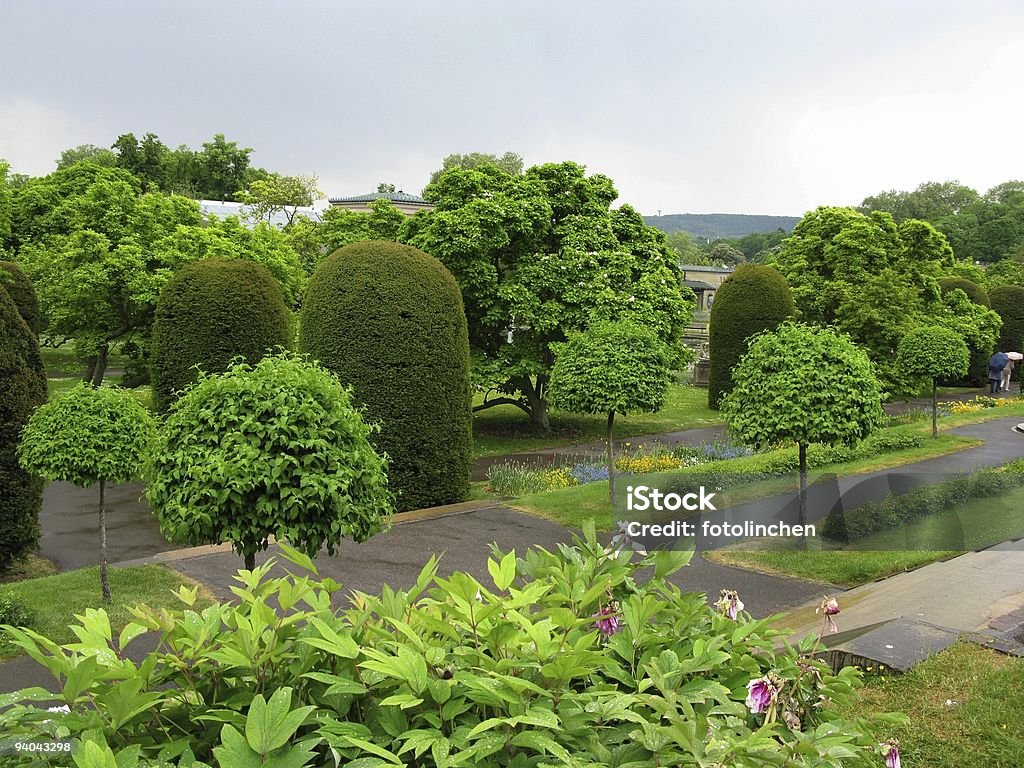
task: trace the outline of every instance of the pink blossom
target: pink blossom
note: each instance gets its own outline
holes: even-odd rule
[[[890,739],[881,745],[882,754],[885,759],[886,768],[901,768],[901,762],[898,741],[895,739]]]
[[[826,597],[816,612],[821,612],[825,618],[830,632],[835,633],[838,631],[838,626],[832,617],[840,613],[840,607],[836,599]]]
[[[778,687],[769,675],[749,681],[747,686],[748,694],[746,705],[753,714],[762,714],[774,703],[778,692]]]
[[[614,603],[606,606],[602,606],[600,610],[594,617],[596,618],[595,625],[599,631],[603,633],[606,637],[610,637],[619,631],[620,624],[617,612],[618,605]]]
[[[744,604],[739,598],[738,591],[722,589],[720,593],[720,599],[714,603],[714,606],[722,613],[732,620],[736,620],[738,615],[744,608]]]

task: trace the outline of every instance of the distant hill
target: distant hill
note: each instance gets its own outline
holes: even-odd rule
[[[780,228],[789,233],[799,221],[799,217],[716,213],[717,214],[672,214],[660,216],[644,216],[645,222],[667,233],[685,230],[696,238],[706,239],[727,238],[736,238],[753,233],[773,232]]]

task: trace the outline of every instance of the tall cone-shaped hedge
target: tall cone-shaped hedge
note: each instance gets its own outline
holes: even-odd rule
[[[747,341],[752,335],[765,330],[773,330],[794,314],[794,302],[786,279],[773,267],[756,264],[743,264],[738,267],[733,274],[724,281],[716,293],[710,315],[710,368],[708,401],[711,408],[718,408],[721,400],[732,388],[732,370],[747,351]]]
[[[463,501],[468,493],[472,429],[468,334],[461,293],[453,276],[439,261],[415,248],[390,241],[367,241],[346,245],[324,260],[311,278],[303,303],[299,342],[300,350],[311,355],[353,389],[356,403],[364,407],[367,420],[380,424],[380,432],[371,440],[389,456],[389,485],[396,494],[399,511]]]
[[[204,259],[187,265],[177,272],[164,287],[158,301],[152,334],[151,357],[151,379],[157,406],[164,411],[174,402],[177,393],[193,384],[198,376],[196,366],[208,373],[219,373],[227,370],[231,361],[238,356],[253,365],[277,347],[291,348],[293,324],[279,284],[265,267],[252,261]]]
[[[16,453],[22,430],[35,409],[47,400],[47,386],[37,339],[22,317],[16,304],[4,287],[0,284],[0,572],[6,569],[12,561],[33,551],[38,544],[39,530],[38,516],[42,501],[43,481],[20,469]]]
[[[4,287],[17,307],[20,314],[34,335],[38,336],[42,327],[42,317],[36,292],[31,280],[17,263],[0,260],[0,286]]]
[[[1024,352],[1024,287],[1013,285],[1005,285],[992,289],[989,295],[992,309],[999,315],[1003,322],[997,347],[1001,351],[1007,352],[1011,351]],[[1016,380],[1021,378],[1021,363],[1014,365],[1013,377]]]

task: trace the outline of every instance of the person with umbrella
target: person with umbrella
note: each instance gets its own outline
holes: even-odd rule
[[[998,393],[1001,385],[1003,370],[1009,361],[1009,356],[1003,352],[996,352],[988,359],[988,376],[990,387],[990,394],[994,394]]]
[[[1010,383],[1015,362],[1024,359],[1024,355],[1017,352],[1007,352],[1008,361],[1002,372],[1001,383],[1001,391],[1009,393],[1010,389]]]

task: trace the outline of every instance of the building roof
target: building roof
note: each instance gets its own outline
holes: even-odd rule
[[[328,199],[331,204],[346,203],[358,203],[363,202],[368,203],[380,199],[386,199],[394,203],[405,203],[425,205],[432,205],[428,201],[423,198],[416,195],[409,194],[402,191],[396,192],[379,192],[347,197],[332,197]]]
[[[711,290],[715,290],[715,287],[703,281],[683,279],[683,285],[692,289],[704,291]]]
[[[722,273],[730,273],[734,271],[734,267],[725,267],[706,265],[680,265],[680,269],[684,271]]]
[[[249,209],[242,203],[226,201],[197,200],[203,216],[215,215],[219,218],[224,218],[232,216],[236,217],[248,225],[256,223],[250,215]],[[295,216],[303,216],[315,222],[321,222],[321,216],[319,211],[310,206],[299,206]],[[269,223],[278,228],[283,228],[288,222],[288,218],[283,212],[275,211],[269,216]],[[260,221],[268,221],[268,218],[261,218]]]

